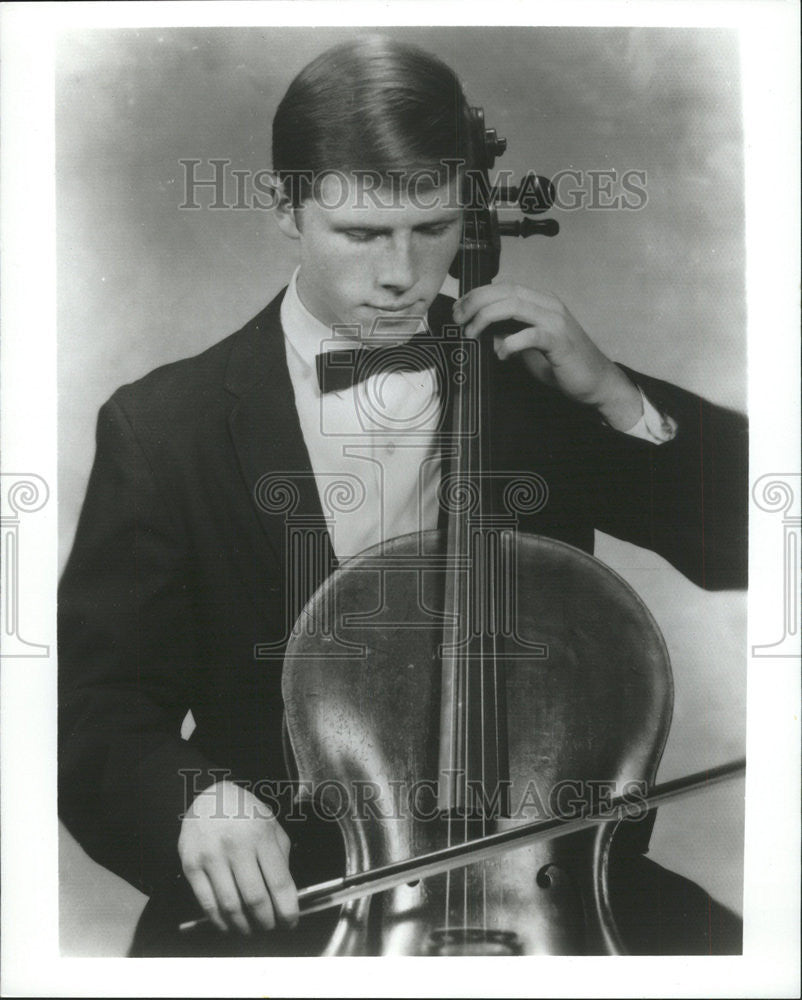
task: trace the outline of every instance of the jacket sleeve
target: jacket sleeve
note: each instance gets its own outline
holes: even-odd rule
[[[696,584],[710,590],[747,587],[748,469],[748,430],[746,417],[667,383],[624,369],[633,381],[639,385],[657,409],[674,418],[678,430],[672,441],[656,444],[603,428],[601,445],[595,453],[596,528],[659,553]]]
[[[121,405],[113,396],[98,417],[96,454],[71,556],[59,587],[59,811],[64,823],[91,856],[147,893],[179,871],[177,846],[181,817],[193,795],[215,780],[209,761],[179,732],[190,703],[193,661],[191,603],[187,580],[185,540]]]

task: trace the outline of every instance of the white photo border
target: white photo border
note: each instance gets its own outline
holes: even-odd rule
[[[453,3],[296,3],[44,3],[4,5],[2,12],[2,469],[39,476],[51,487],[47,501],[37,513],[37,535],[26,554],[24,585],[32,591],[25,610],[32,633],[50,648],[46,657],[5,657],[2,663],[2,986],[4,995],[89,996],[398,995],[399,987],[407,996],[794,996],[798,994],[799,924],[799,658],[748,657],[747,798],[744,956],[728,958],[553,959],[534,965],[527,959],[429,961],[425,959],[158,959],[147,960],[62,958],[59,953],[56,782],[55,596],[57,571],[56,316],[53,56],[57,31],[79,27],[167,25],[362,24],[506,24],[724,26],[740,31],[746,152],[746,212],[751,483],[768,474],[799,474],[799,146],[798,7],[787,0],[724,0],[720,2],[496,2],[491,8]],[[778,592],[764,553],[779,544],[778,520],[752,503],[748,650],[772,640]]]

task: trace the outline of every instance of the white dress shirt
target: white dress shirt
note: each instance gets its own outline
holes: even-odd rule
[[[340,561],[384,540],[437,526],[439,509],[436,495],[442,469],[435,437],[440,407],[434,370],[381,372],[341,392],[320,393],[314,359],[321,352],[358,346],[358,341],[338,335],[309,312],[298,297],[296,269],[282,302],[280,316],[285,338],[286,356],[300,423],[335,554]],[[636,425],[625,433],[658,443],[671,439],[677,428],[671,419],[662,416],[642,394],[645,412]]]
[[[306,309],[296,291],[297,270],[281,304],[281,322],[285,336],[287,361],[300,423],[336,556],[341,560],[388,538],[436,527],[438,516],[437,488],[440,478],[439,452],[433,440],[441,409],[434,371],[381,372],[341,392],[320,393],[314,359],[319,352],[360,345],[335,334]]]

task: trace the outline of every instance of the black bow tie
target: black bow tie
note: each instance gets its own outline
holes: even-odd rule
[[[316,369],[321,393],[342,391],[380,372],[401,371],[421,371],[436,365],[440,356],[436,345],[428,331],[421,331],[404,343],[391,346],[368,348],[364,347],[336,350],[316,355]]]

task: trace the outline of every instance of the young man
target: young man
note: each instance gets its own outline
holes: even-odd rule
[[[535,472],[549,487],[546,507],[520,521],[523,529],[592,550],[594,528],[656,550],[699,585],[715,588],[745,585],[745,428],[742,419],[672,386],[630,372],[605,357],[558,299],[543,291],[498,283],[476,289],[455,303],[438,294],[458,249],[462,222],[458,185],[441,174],[443,162],[475,163],[466,100],[452,71],[426,53],[383,39],[368,39],[329,50],[300,73],[280,104],[272,127],[278,225],[298,248],[300,264],[288,288],[245,327],[201,355],[160,369],[115,393],[99,415],[96,457],[73,550],[60,590],[60,812],[89,855],[152,895],[136,945],[140,953],[315,950],[298,930],[297,884],[336,874],[337,852],[321,839],[290,857],[290,835],[258,788],[287,779],[282,741],[281,652],[298,611],[336,562],[388,538],[438,525],[441,468],[437,434],[443,404],[433,370],[394,370],[333,390],[325,381],[326,354],[343,345],[369,347],[385,321],[402,340],[456,321],[474,338],[495,323],[514,321],[516,333],[496,326],[498,418],[492,427],[495,468]],[[703,893],[633,854],[620,881],[622,925],[631,931],[633,951],[735,951],[738,928]],[[313,570],[300,576],[290,560],[288,518],[300,518],[321,545]],[[211,923],[199,936],[171,934],[184,916],[182,892],[194,898]],[[327,508],[327,488],[344,477],[362,492],[354,509]],[[290,481],[291,504],[274,503],[269,485]],[[653,913],[658,897],[665,909],[651,929],[636,904]],[[180,728],[189,709],[196,724],[190,740],[181,739]]]

